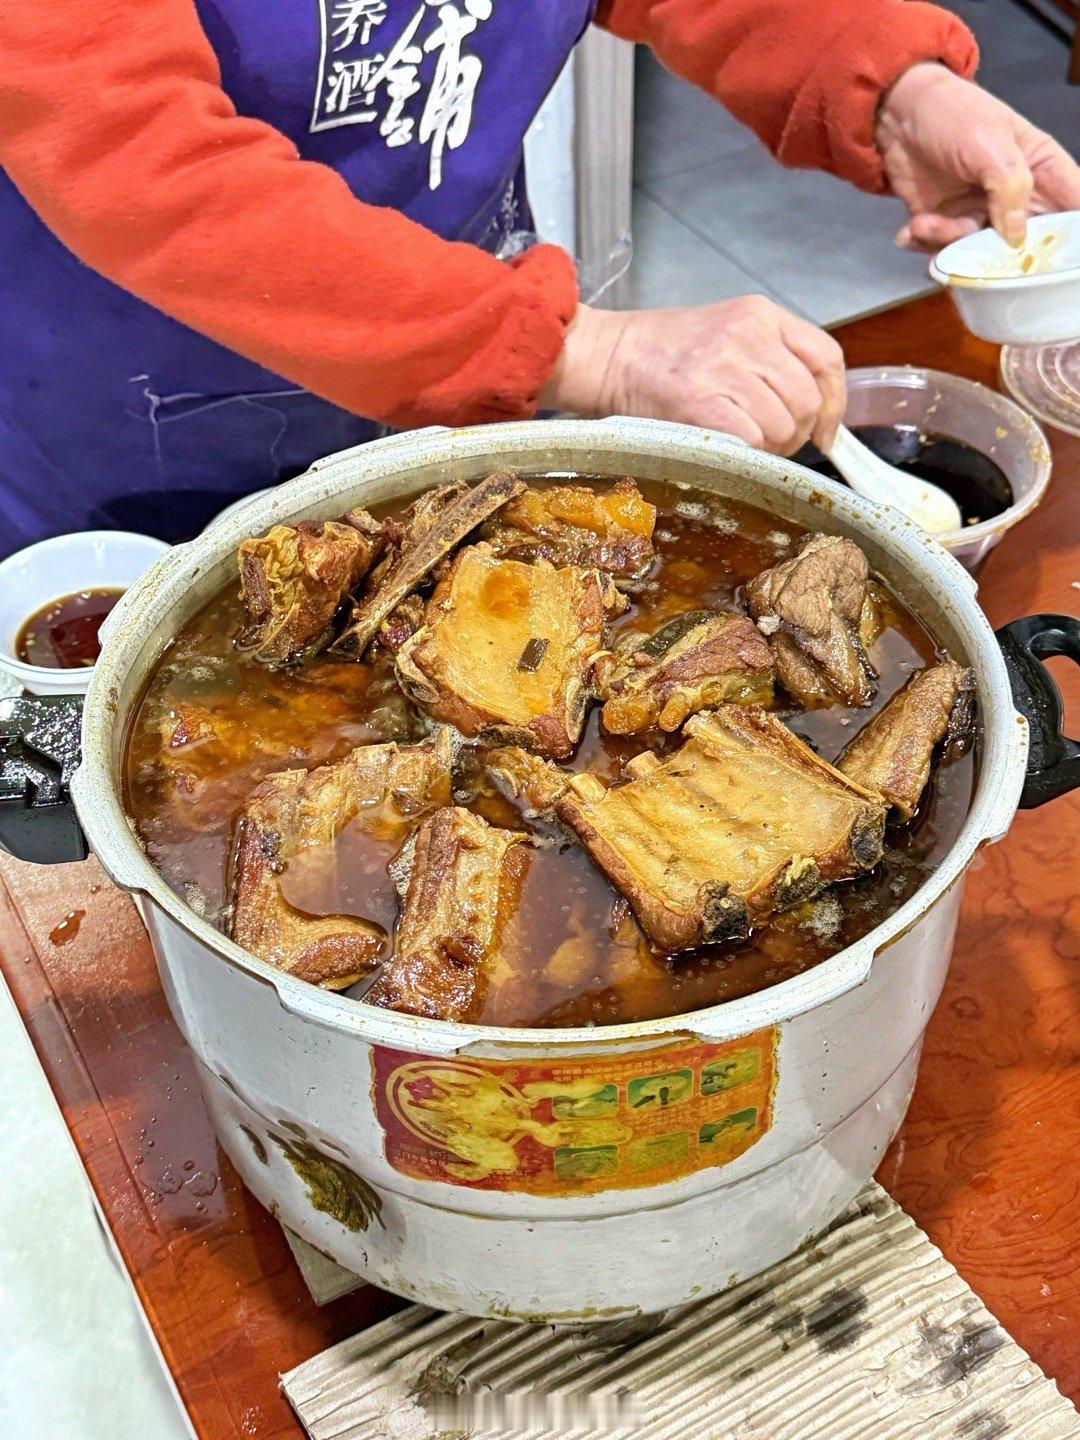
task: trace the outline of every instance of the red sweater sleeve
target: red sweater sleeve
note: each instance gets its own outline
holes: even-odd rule
[[[572,261],[556,247],[539,246],[514,262],[502,263],[469,245],[447,242],[394,211],[360,203],[331,168],[302,160],[286,137],[265,123],[238,116],[220,85],[218,63],[189,0],[14,0],[0,6],[0,163],[47,225],[82,261],[178,320],[346,409],[397,425],[480,422],[529,415],[559,351],[578,296]]]
[[[882,192],[888,188],[874,138],[876,111],[882,94],[912,63],[938,60],[966,78],[974,74],[978,58],[977,44],[963,23],[945,10],[918,0],[601,0],[597,21],[623,38],[647,43],[669,69],[707,91],[756,132],[777,158],[787,165],[829,170],[868,190]]]

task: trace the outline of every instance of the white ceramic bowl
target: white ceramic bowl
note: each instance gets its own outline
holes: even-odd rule
[[[995,231],[987,229],[948,245],[934,258],[929,267],[932,278],[948,288],[966,327],[977,336],[1001,344],[1056,344],[1080,339],[1080,210],[1035,217],[1029,222],[1027,240],[1021,248],[1012,248]]]
[[[1044,494],[1051,475],[1051,455],[1047,438],[1038,423],[1011,399],[968,378],[912,365],[855,368],[847,371],[848,403],[845,420],[849,426],[878,425],[911,425],[967,444],[997,462],[1012,487],[1014,503],[998,515],[972,526],[934,538],[969,570],[976,568],[1006,532],[1033,510]]]
[[[170,547],[156,538],[132,533],[102,530],[74,533],[45,540],[15,553],[0,563],[0,668],[33,694],[83,694],[87,691],[94,668],[58,669],[35,666],[21,661],[15,653],[16,638],[26,620],[48,602],[87,589],[108,587],[127,588]]]

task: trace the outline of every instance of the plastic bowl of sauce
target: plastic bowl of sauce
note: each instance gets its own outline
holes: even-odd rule
[[[1039,503],[1050,481],[1051,457],[1047,438],[1038,423],[1011,399],[964,377],[917,367],[862,367],[847,371],[848,406],[844,421],[862,441],[888,462],[939,485],[956,500],[965,523],[961,529],[935,538],[970,570],[977,568],[1001,538]],[[838,479],[829,462],[809,447],[796,458],[810,467]]]
[[[35,694],[80,694],[87,689],[100,648],[99,629],[126,589],[170,547],[153,537],[118,531],[89,531],[51,538],[20,551],[0,563],[0,667],[23,688]]]

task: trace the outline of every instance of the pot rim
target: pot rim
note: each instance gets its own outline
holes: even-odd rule
[[[616,417],[604,420],[549,420],[516,422],[451,430],[440,427],[387,438],[326,457],[234,519],[167,553],[127,592],[102,629],[103,646],[83,712],[83,761],[72,780],[72,794],[89,843],[115,884],[147,900],[232,967],[273,988],[284,1009],[374,1043],[433,1054],[478,1050],[584,1048],[668,1039],[676,1032],[706,1039],[731,1039],[815,1008],[866,980],[875,956],[905,933],[960,879],[979,846],[1004,835],[1017,807],[1027,760],[1027,725],[1014,708],[1005,665],[989,623],[976,602],[976,581],[937,542],[897,512],[870,502],[797,464],[756,451],[730,436],[668,422]],[[599,461],[605,452],[633,453],[660,466],[666,457],[722,471],[732,486],[772,481],[773,490],[821,513],[823,529],[854,530],[935,596],[960,634],[977,677],[981,757],[975,792],[959,835],[937,868],[909,900],[858,941],[818,965],[762,991],[682,1014],[614,1025],[552,1028],[499,1026],[432,1020],[384,1009],[311,985],[249,954],[197,914],[165,881],[142,848],[122,803],[122,778],[113,758],[118,732],[125,735],[135,697],[130,695],[121,714],[119,679],[138,663],[152,669],[164,646],[145,662],[153,606],[181,604],[186,585],[224,561],[250,531],[305,513],[330,514],[342,485],[394,480],[438,459],[479,462],[498,451],[498,463],[537,464],[549,448],[578,450]]]

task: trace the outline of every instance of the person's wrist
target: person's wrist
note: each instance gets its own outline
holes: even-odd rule
[[[901,138],[917,120],[918,115],[933,94],[953,85],[965,83],[956,73],[937,60],[917,62],[902,72],[884,93],[878,107],[876,125],[876,140],[879,151],[883,152],[889,143]]]
[[[540,395],[538,408],[570,412],[591,418],[611,413],[610,405],[612,361],[627,318],[622,312],[604,311],[580,304],[565,333],[564,346]]]

